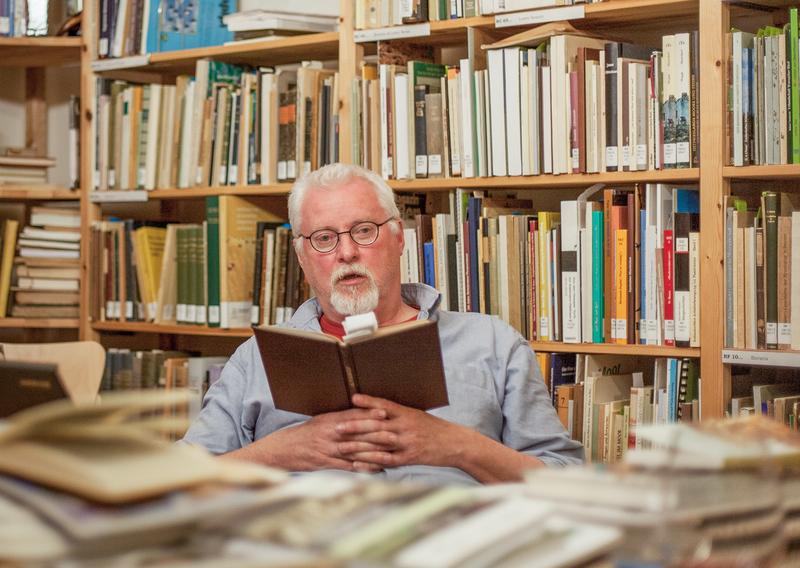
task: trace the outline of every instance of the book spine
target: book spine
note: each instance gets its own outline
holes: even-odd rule
[[[426,178],[428,175],[428,154],[426,124],[426,97],[427,89],[426,85],[418,85],[414,87],[414,130],[415,158],[415,175],[419,178]]]
[[[628,254],[628,229],[616,229],[615,234],[614,249],[615,287],[615,316],[612,328],[612,335],[615,343],[624,344],[628,343],[627,315],[628,311],[628,275],[629,271]]]
[[[778,255],[778,195],[773,192],[763,192],[762,197],[762,209],[764,216],[765,254],[765,283],[766,305],[766,324],[765,328],[766,340],[766,348],[771,349],[777,349],[778,341],[778,311],[777,294],[778,284],[777,277]]]
[[[604,280],[604,211],[594,211],[592,223],[592,343],[604,343],[604,330],[603,325],[605,309]]]
[[[606,171],[616,171],[621,170],[619,161],[618,148],[617,117],[618,110],[617,105],[617,91],[618,87],[617,80],[619,51],[621,46],[617,43],[612,42],[605,45],[605,126],[605,161]]]
[[[663,254],[664,318],[664,345],[671,346],[675,345],[674,297],[674,235],[672,230],[664,230],[664,237]]]
[[[220,316],[220,259],[219,254],[220,250],[219,233],[219,196],[211,196],[206,198],[206,245],[207,249],[206,262],[207,294],[207,322],[210,327],[220,327]]]

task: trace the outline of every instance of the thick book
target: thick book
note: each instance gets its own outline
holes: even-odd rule
[[[403,405],[423,410],[449,405],[440,347],[437,324],[430,320],[418,320],[380,329],[373,334],[342,341],[321,333],[289,328],[273,327],[253,328],[258,344],[275,407],[281,410],[307,415],[312,415],[349,409],[353,395],[359,393],[387,399]]]

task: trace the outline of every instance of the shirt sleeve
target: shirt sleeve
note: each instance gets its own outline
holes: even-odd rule
[[[243,422],[244,410],[243,406],[246,393],[246,371],[244,362],[246,358],[242,356],[241,346],[224,367],[220,377],[211,387],[205,395],[200,413],[191,425],[183,438],[183,442],[200,445],[214,454],[223,454],[244,447],[253,441],[252,429],[246,428]]]
[[[516,337],[512,344],[507,363],[505,389],[503,404],[504,423],[502,437],[505,445],[526,454],[536,457],[546,464],[553,466],[562,466],[582,463],[584,458],[583,446],[579,442],[572,440],[559,420],[551,398],[545,385],[533,351],[528,343],[514,331]]]

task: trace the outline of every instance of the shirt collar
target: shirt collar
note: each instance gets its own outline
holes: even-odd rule
[[[401,284],[401,295],[405,303],[410,305],[419,306],[420,312],[418,319],[435,319],[441,302],[441,294],[434,288],[422,283]],[[301,329],[321,331],[319,319],[322,314],[322,310],[316,296],[303,303],[295,312],[287,324],[291,327]]]

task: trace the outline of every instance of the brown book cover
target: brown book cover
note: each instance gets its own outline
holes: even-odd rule
[[[432,320],[417,320],[411,322],[383,328],[370,335],[343,341],[321,333],[289,328],[273,327],[253,328],[261,355],[275,407],[282,410],[307,415],[314,415],[351,408],[351,398],[356,392],[387,399],[403,405],[424,410],[449,405],[437,325]],[[409,357],[408,345],[414,345],[413,357]]]
[[[576,385],[561,385],[557,387],[557,412],[559,420],[568,432],[575,432],[576,430],[571,427],[569,412],[569,402],[574,400]],[[577,410],[577,406],[573,403],[573,408]],[[573,415],[573,422],[575,417],[574,415]]]

